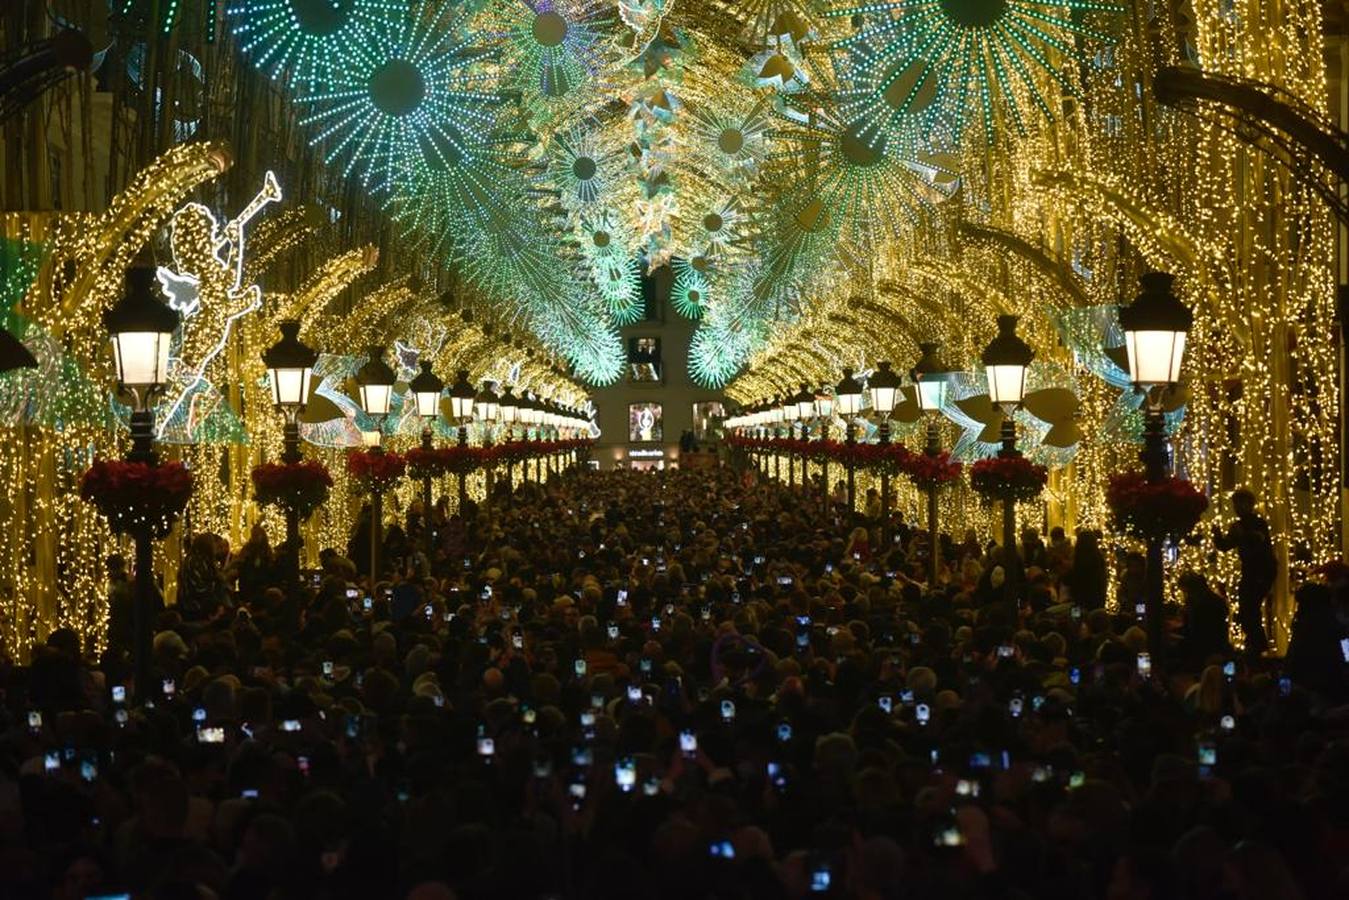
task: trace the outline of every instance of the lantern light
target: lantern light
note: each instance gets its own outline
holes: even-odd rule
[[[1187,335],[1193,324],[1193,313],[1172,292],[1174,276],[1164,272],[1148,272],[1141,276],[1142,293],[1130,305],[1119,310],[1120,325],[1125,334],[1130,379],[1138,387],[1169,386],[1179,382]]]
[[[872,373],[867,381],[873,409],[883,417],[888,417],[894,409],[902,382],[900,377],[892,370],[890,361],[880,361],[877,365],[877,370]]]
[[[117,381],[138,396],[138,402],[144,402],[144,394],[167,384],[170,343],[174,332],[180,324],[180,314],[157,298],[154,286],[155,275],[151,267],[137,266],[127,270],[125,293],[116,304],[104,313],[103,322],[111,337]]]
[[[1034,350],[1016,335],[1015,331],[1018,317],[1014,315],[999,315],[998,320],[998,334],[985,349],[981,358],[986,370],[991,403],[1007,412],[1019,406],[1024,398],[1026,373],[1035,356]]]
[[[298,339],[301,323],[291,320],[278,323],[282,338],[263,352],[261,356],[267,371],[274,405],[279,409],[299,411],[305,407],[311,391],[312,371],[319,354]]]
[[[390,410],[393,388],[396,381],[396,375],[383,359],[384,352],[382,347],[374,345],[369,348],[369,360],[356,374],[355,378],[359,391],[361,407],[367,415],[378,417],[387,416]]]
[[[456,382],[450,387],[450,394],[453,416],[461,426],[466,425],[473,417],[474,412],[475,392],[469,380],[469,372],[465,369],[460,369],[457,373]]]
[[[835,404],[839,415],[846,418],[857,415],[861,408],[861,401],[862,389],[861,385],[853,376],[853,369],[844,368],[844,378],[835,387]]]
[[[916,398],[920,410],[925,413],[937,413],[945,402],[946,392],[953,373],[937,358],[938,344],[931,342],[924,342],[919,344],[921,355],[911,372],[916,388]]]
[[[419,364],[420,370],[408,385],[415,397],[418,414],[425,420],[432,420],[439,414],[444,382],[433,373],[430,360],[421,360]]]

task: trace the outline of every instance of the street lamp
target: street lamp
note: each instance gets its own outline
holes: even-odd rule
[[[861,409],[862,386],[853,376],[853,370],[845,367],[843,379],[835,386],[835,407],[839,414],[845,420],[845,443],[850,447],[855,444],[855,417]],[[855,509],[855,466],[849,449],[846,466],[847,476],[847,500],[850,511]]]
[[[127,271],[125,292],[116,304],[103,314],[103,322],[110,335],[117,381],[133,401],[130,425],[132,444],[127,460],[155,467],[153,400],[167,383],[169,346],[180,319],[179,314],[158,299],[154,287],[155,275],[150,267],[135,266]],[[134,645],[133,650],[137,691],[148,697],[152,635],[151,607],[154,601],[152,531],[149,523],[141,522],[133,531],[135,551],[135,590],[133,612]]]
[[[469,373],[465,368],[457,371],[455,383],[449,389],[453,415],[458,424],[458,446],[465,449],[468,444],[468,425],[473,417],[476,394],[469,379]],[[458,473],[458,509],[462,518],[467,499],[466,474],[461,464]]]
[[[378,455],[383,453],[381,442],[384,421],[390,410],[396,375],[383,359],[384,351],[382,347],[374,345],[369,348],[369,359],[355,375],[361,407],[365,413],[375,420],[375,429],[370,436],[371,453]],[[378,579],[380,568],[380,551],[382,540],[382,491],[372,488],[370,544],[371,590]]]
[[[924,453],[931,458],[940,454],[939,418],[949,382],[953,373],[937,357],[937,343],[925,342],[918,344],[922,355],[910,372],[915,385],[916,400],[921,413],[927,417],[927,438]],[[937,487],[935,482],[928,489],[929,558],[928,562],[929,588],[935,589],[938,576],[939,545],[938,526]]]
[[[508,386],[503,392],[499,400],[498,407],[501,420],[505,427],[505,444],[511,444],[514,434],[514,424],[520,419],[520,406],[519,401],[514,394],[512,388]],[[507,482],[513,493],[513,461],[508,447],[506,458],[506,466]]]
[[[152,410],[153,397],[167,384],[170,343],[180,321],[180,315],[157,298],[153,286],[155,278],[153,270],[147,267],[137,267],[127,270],[127,289],[119,301],[103,315],[103,323],[110,334],[117,380],[121,388],[132,397],[133,405],[130,426],[133,443],[129,458],[132,462],[156,463],[153,447],[154,416]]]
[[[826,443],[829,439],[830,421],[833,415],[834,401],[829,389],[827,386],[820,389],[814,397],[815,413],[820,422],[820,440]],[[828,460],[828,453],[824,451],[821,455],[821,473],[824,495],[826,502],[829,495]]]
[[[423,359],[419,361],[419,371],[409,384],[409,388],[415,399],[418,414],[422,420],[421,444],[422,450],[429,451],[433,448],[433,425],[439,414],[444,382],[433,373],[431,361]],[[432,478],[426,473],[422,479],[423,529],[423,546],[428,566],[432,564],[434,546],[431,526],[432,518]],[[429,466],[424,469],[429,473]]]
[[[1034,350],[1016,335],[1017,315],[999,315],[998,320],[998,334],[985,349],[981,358],[986,370],[990,401],[1001,410],[1003,417],[1001,428],[1002,447],[997,455],[1007,458],[1021,456],[1016,447],[1015,423],[1012,415],[1024,399],[1026,373],[1035,355]],[[1015,501],[1009,497],[1003,499],[1003,536],[1008,565],[1007,577],[1012,578],[1011,561],[1016,557],[1015,540]]]
[[[868,388],[871,398],[873,410],[879,415],[879,443],[883,446],[890,445],[890,416],[895,406],[902,382],[900,376],[893,371],[889,361],[880,361],[868,380]],[[882,524],[887,520],[890,512],[890,477],[888,473],[888,466],[881,466],[881,500]],[[882,525],[882,540],[886,539],[884,535],[884,525]]]
[[[313,367],[318,360],[318,353],[301,342],[298,337],[301,324],[297,321],[290,320],[278,323],[282,338],[261,354],[267,372],[274,406],[284,417],[282,462],[289,465],[300,462],[298,417],[305,407],[310,393]],[[299,531],[298,510],[288,504],[285,509],[287,554],[291,556],[290,575],[292,584],[298,583],[301,542]]]
[[[1193,324],[1193,313],[1175,295],[1172,289],[1174,277],[1168,272],[1147,272],[1140,277],[1142,292],[1129,306],[1119,310],[1120,325],[1125,334],[1130,377],[1136,389],[1146,392],[1144,445],[1140,456],[1149,482],[1163,482],[1169,475],[1169,453],[1163,406],[1164,394],[1179,382],[1187,334]],[[1149,538],[1147,548],[1147,624],[1153,654],[1162,654],[1162,612],[1164,585],[1163,568],[1163,545],[1161,539]]]

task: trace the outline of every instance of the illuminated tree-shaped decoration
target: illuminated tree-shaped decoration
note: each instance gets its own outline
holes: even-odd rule
[[[599,0],[495,0],[484,13],[485,30],[502,40],[503,64],[510,85],[521,92],[528,102],[550,107],[581,99],[582,89],[599,81],[612,61],[613,35],[620,24],[613,4]]]
[[[233,0],[226,8],[226,15],[240,49],[259,70],[292,86],[320,90],[336,81],[335,70],[345,64],[347,49],[354,42],[363,41],[362,31],[396,28],[408,14],[408,0]]]
[[[709,281],[704,272],[684,258],[677,258],[671,262],[675,277],[671,293],[671,304],[679,315],[691,320],[702,319],[711,298],[711,289]]]
[[[440,164],[471,154],[475,144],[494,131],[498,108],[504,100],[483,61],[488,53],[465,28],[467,6],[419,0],[403,20],[384,29],[360,31],[344,50],[342,66],[335,68],[331,86],[301,86],[296,101],[308,110],[300,123],[318,127],[312,143],[323,143],[326,162],[346,159],[343,175],[358,174],[366,188],[385,190],[404,167]]]
[[[867,4],[847,4],[826,14],[835,17],[847,17],[860,25],[856,33],[833,44],[851,75],[852,90],[844,99],[843,113],[871,143],[883,139],[910,116],[919,115],[929,127],[948,121],[959,136],[972,109],[980,110],[985,136],[993,137],[1000,114],[1020,132],[1026,127],[1028,102],[1051,120],[1054,98],[1045,96],[1041,86],[1050,78],[1067,94],[1077,93],[1073,80],[1065,74],[1090,56],[1084,41],[1110,41],[1110,36],[1087,22],[1090,13],[1119,14],[1124,7],[1096,0],[995,0],[878,0]]]
[[[709,389],[716,389],[722,387],[733,378],[749,357],[758,341],[750,331],[719,315],[710,315],[695,332],[690,342],[688,354],[688,372],[695,382]]]
[[[643,311],[641,288],[641,264],[634,255],[625,258],[611,257],[590,263],[591,275],[604,302],[612,323],[621,326],[632,324],[640,319]]]

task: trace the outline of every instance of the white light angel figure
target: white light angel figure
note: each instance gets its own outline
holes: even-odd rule
[[[171,383],[157,429],[159,440],[195,443],[202,426],[221,405],[221,398],[211,381],[210,367],[226,347],[235,322],[262,307],[262,291],[257,285],[242,285],[246,225],[269,204],[280,200],[282,195],[274,173],[268,171],[262,189],[241,212],[221,227],[211,210],[193,202],[176,211],[171,221],[170,246],[174,267],[159,266],[157,276],[171,306],[183,316],[176,352],[171,356]]]

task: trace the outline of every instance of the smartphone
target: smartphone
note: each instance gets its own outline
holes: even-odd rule
[[[777,739],[781,742],[786,743],[791,741],[793,733],[791,723],[783,722],[777,726]]]
[[[463,558],[463,569],[467,570],[471,569],[472,564],[470,558]]]
[[[938,830],[934,838],[934,845],[938,847],[946,847],[951,848],[964,846],[965,840],[957,825],[953,822]]]
[[[587,768],[593,764],[593,752],[589,747],[583,746],[578,746],[573,749],[572,758],[573,765],[582,768]]]
[[[615,763],[615,783],[622,792],[627,793],[632,791],[636,785],[636,766],[634,760],[630,757],[626,757]]]
[[[1070,682],[1074,685],[1079,685],[1081,681],[1081,671],[1079,667],[1074,666],[1069,669],[1069,676]]]
[[[653,797],[658,795],[660,791],[660,780],[653,776],[646,779],[643,783],[642,790],[643,796],[649,797]]]
[[[282,732],[297,732],[301,730],[301,723],[297,720],[290,719],[282,721]]]
[[[649,658],[642,658],[639,662],[639,669],[642,674],[650,674],[652,670],[652,660]]]
[[[658,616],[652,616],[651,621],[651,626],[653,631],[659,631],[661,627],[661,618]]]
[[[778,576],[777,581],[778,586],[790,586],[793,582],[793,578],[790,576]]]
[[[627,604],[628,594],[628,590],[624,589],[620,589],[617,593],[616,602],[618,606],[623,606]]]
[[[720,701],[720,712],[724,721],[729,723],[734,720],[736,711],[734,702],[728,699]]]
[[[712,842],[709,846],[709,855],[715,858],[726,859],[734,859],[735,855],[733,846],[730,841],[726,840]]]
[[[362,598],[362,605],[363,611],[368,612],[372,611],[373,602],[371,596],[366,596]]]
[[[126,690],[124,685],[114,685],[111,690],[111,695],[114,703],[124,703],[126,698]]]
[[[972,779],[958,779],[955,792],[958,796],[970,798],[978,798],[980,794],[980,785],[979,781]]]
[[[1220,727],[1225,731],[1231,731],[1235,729],[1235,720],[1233,716],[1229,714],[1221,717],[1220,722]]]
[[[1290,677],[1284,676],[1279,678],[1279,689],[1281,696],[1286,697],[1290,696],[1292,688],[1292,683]]]
[[[1231,682],[1234,680],[1236,673],[1236,663],[1232,660],[1228,660],[1223,665],[1223,673],[1227,681]]]
[[[574,671],[577,677],[584,677],[587,670],[587,666],[584,659],[578,659],[574,661]]]
[[[696,734],[689,730],[682,730],[679,735],[680,747],[682,753],[687,756],[693,756],[696,754],[698,747]]]
[[[1024,704],[1022,697],[1013,697],[1009,702],[1009,713],[1012,718],[1018,718],[1022,715]]]
[[[490,759],[495,754],[495,746],[494,739],[490,737],[479,737],[477,740],[477,751],[480,756],[486,759]]]
[[[223,727],[199,727],[196,732],[198,742],[205,744],[224,744],[225,736]]]
[[[616,640],[619,636],[619,626],[615,623],[609,623],[607,627],[607,635],[610,640]]]
[[[30,730],[35,731],[41,730],[42,724],[42,715],[40,711],[33,710],[28,712],[27,717],[28,726]]]
[[[257,799],[259,795],[258,789],[254,788],[246,788],[241,791],[240,797],[244,799]]]
[[[878,699],[878,705],[887,715],[893,712],[893,700],[891,696],[887,695],[881,695]]]
[[[930,719],[930,707],[925,703],[918,703],[915,708],[915,717],[917,722],[921,725],[927,725]]]
[[[311,584],[314,588],[318,588],[321,584],[322,574],[321,572],[316,572],[311,575]]]
[[[355,599],[359,594],[359,589],[352,587],[348,587],[346,590],[346,597],[349,599]]]
[[[195,707],[192,716],[194,723],[203,723],[206,719],[206,711],[204,707]]]
[[[810,875],[810,891],[813,893],[826,893],[830,891],[832,882],[832,874],[828,864],[821,863],[812,868]]]
[[[631,685],[627,687],[627,697],[630,702],[637,703],[642,701],[643,695],[640,686]]]
[[[517,632],[512,634],[512,646],[516,649],[523,649],[524,642],[522,633]]]
[[[534,709],[527,707],[522,710],[521,716],[524,723],[531,725],[536,722],[537,714]]]
[[[1009,644],[1003,644],[998,646],[997,651],[997,656],[999,659],[1012,658],[1014,655],[1014,647]]]
[[[1340,639],[1340,648],[1344,662],[1349,663],[1349,637]]]
[[[1071,617],[1073,621],[1081,621],[1081,606],[1073,605],[1070,611]]]
[[[1143,652],[1138,654],[1136,663],[1138,674],[1145,679],[1150,677],[1152,669],[1150,654]]]
[[[334,665],[332,661],[324,661],[322,664],[322,672],[325,677],[331,677],[333,673]]]
[[[1198,762],[1200,766],[1211,767],[1216,765],[1217,755],[1217,749],[1215,744],[1206,740],[1198,745]]]
[[[1141,602],[1135,604],[1135,613],[1137,618],[1142,619],[1146,617],[1146,604]]]
[[[49,773],[56,771],[60,766],[60,755],[56,752],[49,752],[44,755],[44,772]]]
[[[162,690],[164,695],[169,698],[173,697],[175,693],[176,687],[174,680],[170,678],[167,678],[162,680]]]
[[[806,649],[810,644],[810,633],[803,631],[797,634],[796,639],[796,644],[799,649]]]
[[[302,755],[297,757],[297,767],[301,774],[307,777],[310,773],[310,762],[308,757]]]

